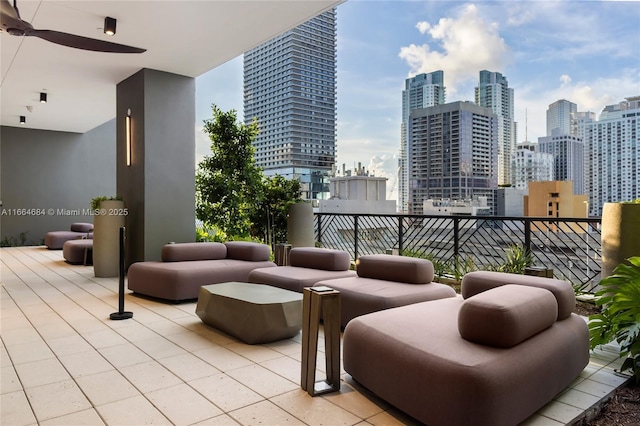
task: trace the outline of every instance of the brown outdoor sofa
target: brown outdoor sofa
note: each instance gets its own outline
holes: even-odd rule
[[[149,261],[133,263],[128,270],[127,276],[128,288],[138,294],[174,301],[197,299],[201,285],[235,281],[246,282],[250,272],[257,268],[271,268],[277,265],[269,260],[270,252],[269,246],[257,243],[236,241],[224,243],[210,242],[167,244],[163,246],[161,254],[162,261]]]
[[[356,271],[350,270],[350,255],[343,251],[312,247],[293,247],[289,254],[289,265],[275,268],[257,269],[251,271],[247,282],[265,284],[301,293],[305,287],[310,287],[319,281],[331,279],[356,276]]]
[[[429,260],[409,257],[380,254],[360,256],[356,263],[357,276],[320,281],[314,286],[327,286],[340,291],[341,295],[341,326],[345,327],[350,320],[358,316],[373,312],[420,302],[451,297],[455,297],[456,293],[450,286],[433,282],[434,278],[434,271],[433,264]]]
[[[45,245],[48,249],[55,250],[63,249],[64,244],[66,241],[78,239],[91,239],[93,235],[93,224],[79,222],[71,224],[69,231],[51,231],[46,233],[44,240]]]
[[[478,271],[463,276],[461,296],[419,303],[364,315],[350,321],[344,332],[344,369],[358,382],[388,402],[420,421],[431,426],[468,426],[472,425],[511,426],[522,422],[550,401],[577,378],[589,361],[589,336],[586,320],[572,313],[575,303],[574,290],[567,281],[494,272]]]

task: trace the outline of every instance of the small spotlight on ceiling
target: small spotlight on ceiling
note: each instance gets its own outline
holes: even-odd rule
[[[47,103],[47,93],[44,92],[40,92],[40,103]]]
[[[105,17],[104,26],[104,34],[112,36],[115,35],[116,31],[116,19],[114,18],[109,17]]]
[[[25,123],[26,125],[26,117],[24,116],[20,116],[20,124],[24,125]]]

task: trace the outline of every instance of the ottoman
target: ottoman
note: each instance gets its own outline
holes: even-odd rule
[[[302,294],[271,286],[258,284],[235,282],[206,285],[201,287],[196,308],[196,313],[204,323],[214,327],[249,344],[267,343],[292,337],[298,334],[302,326]]]
[[[75,264],[92,265],[92,257],[93,239],[78,239],[76,240],[72,240],[66,241],[63,245],[63,257],[68,263]]]

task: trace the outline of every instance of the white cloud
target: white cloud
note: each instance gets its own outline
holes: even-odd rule
[[[570,76],[565,74],[563,74],[560,78],[561,85],[564,86],[565,86],[571,83],[572,80]]]
[[[431,27],[431,26],[428,22],[424,21],[423,21],[416,23],[416,28],[418,29],[421,34],[425,34]]]
[[[485,69],[502,72],[511,59],[511,51],[498,31],[498,25],[494,22],[488,22],[480,16],[478,9],[475,5],[467,4],[460,8],[456,17],[441,18],[435,26],[425,22],[418,23],[417,28],[422,32],[428,34],[439,49],[435,50],[430,44],[426,43],[421,45],[413,44],[401,48],[399,55],[410,67],[409,76],[443,69],[445,76],[445,82],[449,99],[454,99],[459,90],[461,85],[470,80],[477,81],[479,71]]]

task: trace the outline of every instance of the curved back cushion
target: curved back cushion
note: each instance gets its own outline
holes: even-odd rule
[[[434,277],[434,269],[431,261],[424,259],[400,256],[381,254],[365,255],[359,257],[356,263],[356,269],[359,277],[376,279],[414,284],[424,284],[432,282]]]
[[[312,247],[293,247],[289,254],[289,260],[290,266],[300,267],[332,271],[345,271],[349,269],[350,265],[350,257],[348,253],[343,251]]]
[[[558,306],[558,320],[564,319],[570,316],[575,307],[575,293],[571,284],[566,281],[556,279],[516,274],[488,271],[475,271],[464,275],[461,285],[461,294],[465,299],[492,288],[508,284],[516,284],[526,286],[542,288],[548,290],[555,296]]]
[[[464,339],[484,345],[502,348],[512,347],[553,325],[557,317],[557,301],[551,292],[545,289],[518,285],[505,285],[481,293],[467,299],[463,302],[458,315],[458,327],[460,334]]]
[[[92,232],[93,230],[93,224],[89,223],[72,223],[70,229],[71,231],[78,232]]]
[[[269,261],[270,249],[268,245],[251,242],[237,241],[233,241],[224,243],[227,249],[227,258],[232,259],[250,261]]]
[[[162,247],[161,256],[162,261],[167,262],[194,261],[201,260],[213,260],[226,258],[227,248],[224,244],[216,242],[200,242],[196,243],[185,243],[167,244]]]

